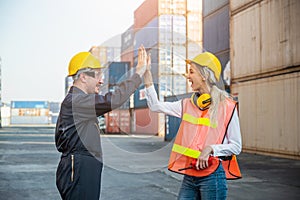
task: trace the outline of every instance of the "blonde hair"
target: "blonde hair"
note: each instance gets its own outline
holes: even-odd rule
[[[229,94],[225,91],[220,89],[215,85],[213,85],[210,92],[211,98],[211,104],[209,108],[210,120],[213,123],[217,123],[217,117],[219,112],[220,106],[220,104],[224,102],[226,98],[231,98]],[[222,106],[222,108],[225,109],[224,111],[223,109],[223,113],[224,115],[226,112],[226,107],[227,106]],[[220,115],[222,113],[221,111]]]
[[[211,123],[216,124],[218,123],[218,114],[225,114],[226,112],[226,106],[224,106],[220,107],[220,104],[224,103],[225,99],[228,98],[232,98],[223,88],[222,80],[221,78],[218,82],[216,79],[213,72],[207,67],[203,66],[201,66],[197,64],[197,68],[198,68],[200,72],[204,73],[204,75],[206,79],[207,86],[210,88],[211,104],[208,111],[210,116],[210,119]],[[224,110],[220,110],[221,107]]]

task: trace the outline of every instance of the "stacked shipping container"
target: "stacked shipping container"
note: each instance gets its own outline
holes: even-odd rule
[[[11,104],[11,113],[10,124],[15,125],[20,125],[29,124],[34,125],[32,124],[41,125],[47,125],[50,123],[49,118],[49,103],[46,101],[12,101]]]
[[[167,96],[186,93],[187,89],[186,78],[182,75],[186,73],[186,67],[185,60],[188,54],[192,56],[201,49],[201,38],[199,33],[201,29],[201,17],[200,13],[201,9],[201,4],[195,0],[190,1],[184,0],[147,0],[134,12],[135,19],[134,27],[135,39],[134,48],[135,50],[134,55],[136,60],[137,53],[136,49],[142,44],[151,52],[151,56],[152,62],[151,69],[156,90],[161,101]],[[165,122],[165,118],[163,114],[151,113],[153,124],[147,124],[145,119],[145,123],[140,124],[146,124],[148,128],[136,129],[137,133],[140,129],[142,133],[149,133],[163,135],[165,130],[164,126]],[[135,116],[140,114],[145,116],[152,112],[147,107],[144,95],[144,85],[135,92],[134,100]],[[189,28],[187,25],[187,21],[192,24]],[[190,40],[186,39],[190,32]],[[190,44],[191,48],[185,49]],[[187,14],[191,17],[187,20]],[[154,131],[156,124],[158,124]]]
[[[243,146],[244,150],[268,153],[290,157],[300,157],[300,145],[299,126],[300,116],[299,112],[300,108],[300,65],[300,17],[300,1],[296,0],[264,0],[260,1],[250,0],[246,1],[230,0],[231,22],[231,30],[230,30],[232,78],[233,82],[231,89],[233,93],[237,94],[239,99],[240,117],[243,140]]]
[[[122,106],[117,109],[110,112],[106,115],[106,132],[109,133],[117,133],[124,132],[129,133],[130,131],[130,124],[129,103],[129,98]],[[109,78],[108,76],[109,81],[108,86],[110,92],[112,92],[115,90],[115,86],[126,78],[125,76],[128,76],[128,72],[130,67],[130,62],[113,62],[109,64],[108,70]]]
[[[134,51],[133,47],[134,41],[134,27],[132,24],[121,36],[121,61],[124,62],[129,62],[129,71],[133,69],[134,60],[133,62],[134,56]],[[130,133],[135,129],[134,110],[133,111],[134,103],[134,95],[131,95],[130,99],[129,100],[129,107],[128,114],[123,114],[124,118],[121,119],[120,128],[122,132]]]
[[[222,66],[223,72],[225,67],[229,61],[229,51],[230,53],[229,44],[229,0],[204,0],[203,3],[203,44],[204,50],[214,53],[218,57],[220,61]],[[227,88],[228,86],[229,82],[224,82],[227,83]]]

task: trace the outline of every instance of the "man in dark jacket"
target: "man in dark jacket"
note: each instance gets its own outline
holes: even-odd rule
[[[100,138],[100,131],[97,117],[106,113],[122,105],[139,86],[142,82],[141,78],[145,72],[146,66],[146,52],[144,47],[140,47],[138,54],[138,63],[136,67],[136,73],[129,78],[118,85],[113,93],[110,92],[104,95],[98,95],[99,87],[102,83],[102,79],[101,66],[98,60],[89,52],[81,52],[75,55],[71,60],[69,64],[69,76],[72,76],[74,81],[72,86],[62,103],[60,112],[56,126],[55,139],[57,150],[62,153],[56,174],[56,184],[62,199],[98,200],[100,196],[101,180],[102,166],[103,168],[102,158],[102,154]]]

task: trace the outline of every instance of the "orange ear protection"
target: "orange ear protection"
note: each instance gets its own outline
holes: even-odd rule
[[[191,97],[191,101],[193,105],[197,106],[199,109],[203,111],[204,110],[208,109],[211,103],[211,98],[210,94],[207,93],[201,94],[199,92],[195,92]]]

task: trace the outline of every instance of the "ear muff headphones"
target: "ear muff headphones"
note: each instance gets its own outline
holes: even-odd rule
[[[193,105],[197,106],[199,109],[203,111],[204,110],[208,109],[211,103],[211,98],[210,94],[207,93],[201,94],[199,92],[195,92],[191,97],[191,101]]]

